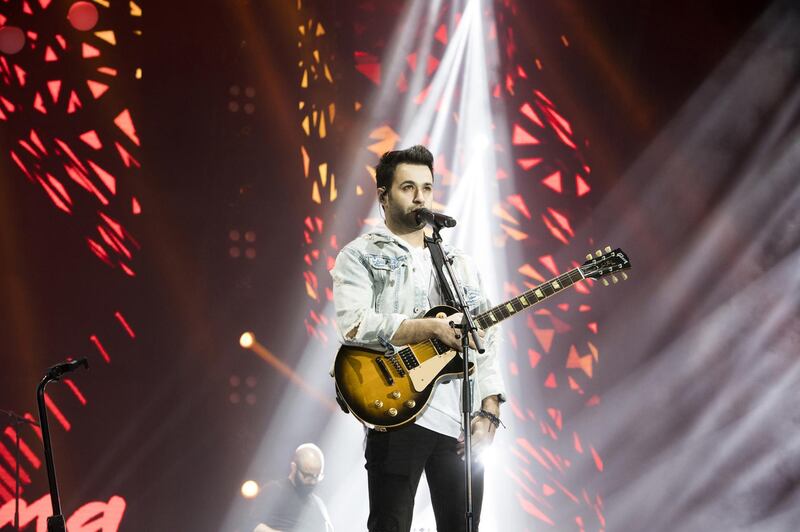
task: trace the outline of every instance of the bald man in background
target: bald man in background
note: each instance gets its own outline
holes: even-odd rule
[[[254,532],[334,532],[325,505],[321,499],[312,493],[317,484],[324,478],[324,457],[320,448],[310,442],[301,445],[295,450],[290,467],[290,474],[286,479],[271,481],[264,486],[255,502],[259,524],[255,527]]]

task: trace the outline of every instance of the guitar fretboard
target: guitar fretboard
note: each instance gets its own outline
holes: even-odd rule
[[[479,315],[475,319],[477,323],[482,329],[486,329],[526,309],[576,283],[584,278],[579,268],[575,268],[532,289],[518,296]]]

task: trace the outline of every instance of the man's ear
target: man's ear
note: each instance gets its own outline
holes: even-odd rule
[[[378,193],[378,197],[379,203],[383,204],[386,198],[386,188],[384,187],[380,187],[377,189]]]

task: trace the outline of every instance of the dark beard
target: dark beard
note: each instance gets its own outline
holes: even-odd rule
[[[302,499],[308,498],[315,488],[315,485],[310,485],[304,484],[295,476],[294,480],[292,483],[295,491],[298,496]]]
[[[425,222],[418,222],[416,218],[416,211],[409,211],[411,212],[404,213],[400,219],[402,220],[402,225],[403,229],[412,230],[417,230],[421,229],[425,226]]]

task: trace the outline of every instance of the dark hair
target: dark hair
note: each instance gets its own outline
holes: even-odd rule
[[[403,150],[390,151],[383,154],[376,168],[376,182],[378,188],[384,187],[388,191],[391,187],[396,168],[400,164],[408,164],[423,165],[428,167],[433,178],[433,155],[427,148],[421,145],[416,145]]]

